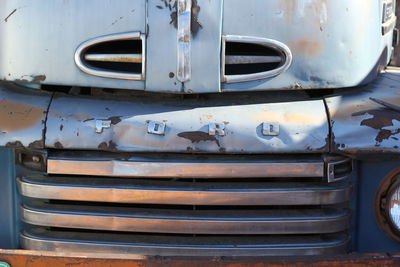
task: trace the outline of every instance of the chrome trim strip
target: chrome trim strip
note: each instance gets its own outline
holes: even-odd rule
[[[266,63],[278,63],[282,61],[281,57],[275,56],[255,56],[237,55],[226,55],[225,58],[225,64],[247,64]]]
[[[349,237],[340,236],[336,239],[324,240],[310,240],[310,238],[302,237],[301,243],[298,239],[289,237],[285,238],[280,242],[270,242],[270,238],[265,238],[265,243],[241,244],[239,240],[233,244],[226,244],[221,240],[218,245],[206,243],[206,240],[200,244],[193,244],[180,241],[175,243],[176,238],[172,237],[168,237],[169,243],[162,242],[162,238],[156,236],[146,241],[133,235],[126,234],[122,235],[130,240],[127,242],[121,242],[119,237],[109,238],[117,241],[109,240],[105,240],[109,235],[101,233],[94,235],[90,235],[83,233],[69,234],[67,238],[65,233],[56,233],[52,235],[46,235],[46,232],[34,231],[29,232],[25,232],[20,235],[21,246],[25,249],[48,251],[89,253],[115,253],[166,256],[285,256],[294,255],[298,256],[343,254],[347,252],[349,245]],[[152,241],[156,239],[158,243]],[[98,237],[97,241],[94,236]]]
[[[324,165],[323,161],[309,162],[263,162],[259,163],[249,162],[222,163],[210,162],[206,163],[200,162],[153,162],[137,161],[107,160],[83,160],[63,158],[49,158],[47,162],[47,173],[52,174],[87,175],[100,176],[129,177],[164,178],[240,178],[271,177],[324,177]]]
[[[341,181],[347,179],[352,174],[353,170],[353,160],[350,158],[343,158],[345,159],[341,159],[330,161],[327,162],[327,178],[329,183]],[[342,176],[336,177],[335,173],[335,169],[336,167],[342,164],[349,164],[350,166],[350,170]]]
[[[21,219],[26,223],[41,226],[82,229],[113,231],[157,233],[194,234],[215,234],[228,235],[247,234],[251,235],[258,234],[316,234],[341,232],[348,229],[350,220],[349,211],[343,210],[330,214],[325,211],[321,212],[303,212],[287,211],[287,214],[266,213],[262,210],[253,212],[236,210],[232,217],[232,212],[216,211],[212,212],[176,210],[172,210],[116,208],[75,206],[43,204],[36,205],[25,205],[21,207],[20,212]]]
[[[168,183],[172,185],[166,186],[156,182],[151,182],[151,184],[129,184],[112,181],[101,183],[98,179],[85,177],[72,178],[67,177],[67,182],[58,182],[53,178],[47,178],[48,182],[31,178],[17,178],[17,185],[21,194],[26,197],[44,199],[79,201],[98,202],[121,203],[162,204],[166,204],[179,205],[183,204],[190,205],[273,205],[277,206],[288,205],[326,205],[342,203],[351,200],[351,186],[347,184],[340,186],[312,186],[304,184],[304,187],[274,187],[270,184],[253,185],[244,183],[240,187],[232,188],[203,183],[199,185],[189,185],[186,183],[175,183],[169,180]],[[88,184],[83,184],[76,181],[78,180],[88,182]]]
[[[191,16],[192,0],[177,0],[177,31],[178,35],[177,40],[178,45],[177,50],[177,80],[181,82],[186,82],[191,80]]]
[[[75,53],[74,59],[76,64],[82,71],[92,75],[109,78],[121,79],[134,80],[144,80],[145,78],[145,35],[138,32],[129,32],[123,33],[113,34],[102,36],[83,42],[77,49]],[[142,73],[138,74],[134,73],[130,73],[111,71],[107,71],[87,66],[82,60],[82,57],[86,49],[87,49],[91,46],[104,42],[111,41],[115,41],[118,40],[142,40]]]
[[[90,61],[110,62],[131,63],[142,63],[142,54],[85,54],[85,60]]]
[[[221,76],[222,82],[229,83],[243,82],[268,78],[276,76],[285,71],[289,68],[292,62],[292,54],[288,46],[278,41],[270,39],[264,38],[246,36],[232,35],[223,35],[222,38],[222,48],[221,71]],[[283,65],[273,70],[269,71],[243,75],[225,75],[226,53],[226,41],[233,42],[250,43],[263,46],[270,47],[282,52],[285,56],[285,61]]]

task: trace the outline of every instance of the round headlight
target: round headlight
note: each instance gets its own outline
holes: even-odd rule
[[[387,176],[383,180],[379,187],[376,197],[375,203],[376,203],[375,209],[376,217],[378,223],[381,229],[390,237],[395,240],[400,242],[400,168],[392,172]]]

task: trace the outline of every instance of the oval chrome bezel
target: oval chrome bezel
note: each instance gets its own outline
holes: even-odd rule
[[[145,80],[145,57],[146,53],[145,46],[145,35],[138,32],[127,32],[125,33],[121,33],[106,35],[94,38],[86,41],[79,45],[76,51],[74,56],[75,62],[79,69],[88,74],[97,76],[101,77],[118,79],[133,80]],[[142,66],[141,73],[129,73],[114,71],[109,71],[89,66],[84,62],[83,57],[84,54],[87,49],[97,44],[105,42],[113,41],[117,41],[120,40],[142,40]]]
[[[290,66],[292,62],[293,58],[292,54],[288,46],[281,42],[274,40],[265,38],[253,37],[249,36],[231,35],[223,35],[222,38],[221,70],[221,76],[222,82],[227,83],[233,83],[251,81],[269,78],[274,77],[282,73],[287,70]],[[285,57],[285,61],[282,65],[277,68],[273,70],[263,72],[259,72],[250,74],[232,75],[225,75],[225,63],[226,43],[227,41],[232,42],[248,43],[256,45],[264,46],[278,51],[282,53]]]

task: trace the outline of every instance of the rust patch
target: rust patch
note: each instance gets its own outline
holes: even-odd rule
[[[322,44],[316,41],[304,40],[299,40],[292,45],[292,49],[299,52],[299,54],[304,54],[308,56],[314,57],[319,55],[322,51],[323,49]]]
[[[108,142],[103,142],[99,144],[98,149],[102,150],[111,151],[116,151],[117,149],[117,144],[115,143],[111,140],[107,143]]]
[[[198,143],[204,141],[209,141],[216,142],[217,145],[220,146],[219,140],[214,136],[210,136],[208,133],[200,131],[191,131],[187,132],[182,132],[176,135],[178,135],[178,136],[189,140],[193,143]]]
[[[46,76],[44,75],[38,75],[34,76],[30,76],[33,78],[32,83],[39,83],[46,80]]]
[[[24,75],[19,79],[14,80],[17,82],[24,83],[40,84],[41,82],[46,80],[46,76],[44,75]]]
[[[368,114],[374,117],[366,119],[361,121],[360,125],[367,126],[380,131],[374,139],[379,143],[390,138],[392,136],[400,133],[400,128],[393,131],[388,130],[382,128],[386,127],[393,126],[393,120],[400,121],[400,113],[396,111],[392,110],[384,109],[373,109],[375,110],[370,110],[353,113],[352,116],[362,116]]]
[[[12,142],[8,142],[6,145],[7,148],[20,148],[24,147],[22,143],[19,141],[16,141]]]
[[[108,120],[110,120],[112,125],[115,125],[119,123],[120,121],[121,123],[121,119],[120,116],[112,116],[114,117],[109,117]]]
[[[4,20],[6,23],[10,17],[18,10],[16,9],[14,9]]]
[[[61,143],[57,141],[58,142],[54,143],[54,147],[58,149],[63,149],[64,148],[62,144]]]
[[[33,142],[28,145],[28,148],[33,149],[39,149],[44,148],[44,144],[43,140],[37,140]]]
[[[0,100],[0,132],[12,132],[31,128],[39,124],[44,117],[45,111],[44,109],[33,105],[25,104],[20,102],[8,100]]]
[[[191,20],[191,32],[193,36],[196,36],[199,30],[203,28],[203,27],[199,21],[198,17],[201,9],[197,2],[197,0],[192,0],[192,4],[191,13],[192,13]],[[174,4],[169,3],[170,10],[172,11],[170,15],[171,20],[170,23],[171,24],[176,28],[177,28],[177,1],[174,1]],[[166,2],[166,0],[161,1]]]

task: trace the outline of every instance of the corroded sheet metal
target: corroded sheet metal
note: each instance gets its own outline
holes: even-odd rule
[[[51,97],[51,93],[40,92],[34,91],[26,88],[22,88],[9,83],[0,83],[0,146],[17,147],[43,148],[44,144],[44,132],[47,109],[50,103]]]
[[[327,152],[329,129],[323,100],[302,101],[279,103],[236,105],[232,103],[216,104],[211,101],[200,107],[196,101],[170,101],[158,99],[144,102],[143,98],[133,99],[129,102],[121,101],[104,100],[58,95],[54,99],[50,108],[47,124],[46,147],[51,148],[104,150],[113,151],[184,152],[249,153],[292,153]],[[275,136],[263,135],[263,122],[271,127],[279,125],[279,131]],[[164,132],[149,131],[149,125],[163,125]],[[104,120],[106,127],[102,128],[101,133],[96,133],[96,123]],[[212,129],[217,125],[224,125],[225,129],[220,128]]]
[[[248,0],[230,0],[224,2],[222,34],[227,35],[241,35],[268,38],[281,42],[288,46],[293,55],[293,63],[287,71],[276,77],[242,83],[222,84],[222,91],[240,91],[245,90],[280,89],[334,88],[354,86],[370,81],[376,77],[380,69],[384,67],[390,58],[391,46],[391,32],[382,37],[380,24],[382,15],[382,8],[381,1],[371,0],[282,0],[270,1]]]
[[[351,94],[325,98],[330,115],[332,129],[332,152],[343,152],[352,154],[367,153],[400,153],[400,69],[398,68],[389,69],[380,77],[367,87],[361,89]]]
[[[94,254],[56,252],[31,251],[27,250],[0,250],[0,260],[7,262],[12,266],[41,267],[53,266],[52,267],[83,266],[87,267],[114,266],[149,267],[161,266],[168,267],[188,267],[186,266],[199,267],[207,266],[214,267],[267,267],[285,267],[289,266],[296,267],[310,266],[319,267],[329,266],[334,267],[367,266],[386,266],[388,267],[400,265],[400,255],[383,253],[379,254],[353,254],[337,256],[312,257],[308,256],[304,257],[286,257],[282,258],[260,257],[181,257],[177,258],[167,257],[152,257],[140,255],[127,255],[98,253]]]

